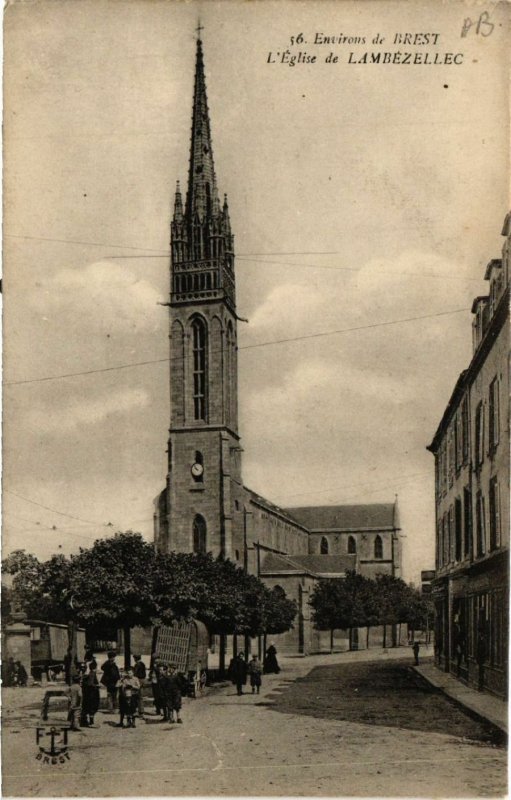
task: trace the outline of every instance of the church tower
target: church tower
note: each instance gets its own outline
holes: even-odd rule
[[[177,182],[171,228],[170,372],[171,409],[168,448],[167,486],[156,501],[155,540],[161,551],[208,552],[230,556],[232,549],[232,520],[235,497],[241,493],[241,449],[239,444],[237,402],[237,320],[235,300],[234,239],[230,226],[227,197],[220,203],[214,165],[201,38],[197,44],[188,181],[185,200]]]

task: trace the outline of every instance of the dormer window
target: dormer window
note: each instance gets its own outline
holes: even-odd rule
[[[479,346],[484,334],[489,318],[489,311],[488,302],[489,298],[486,296],[481,296],[474,299],[472,306],[472,312],[475,316],[473,323],[473,344],[474,352]]]

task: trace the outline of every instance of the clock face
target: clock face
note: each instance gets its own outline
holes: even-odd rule
[[[194,463],[191,468],[191,472],[194,477],[200,477],[203,473],[203,465],[199,463]]]

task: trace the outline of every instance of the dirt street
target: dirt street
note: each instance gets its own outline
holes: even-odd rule
[[[42,689],[4,690],[3,767],[3,795],[16,796],[254,795],[409,797],[492,797],[506,795],[507,754],[489,727],[473,720],[443,696],[431,690],[409,667],[411,658],[397,659],[399,652],[388,656],[351,654],[283,660],[283,671],[278,675],[265,676],[261,695],[236,695],[235,687],[228,684],[208,690],[207,697],[184,701],[184,725],[162,723],[147,702],[151,714],[134,729],[115,729],[117,717],[99,712],[96,728],[70,734],[69,760],[54,766],[38,762],[35,735]]]

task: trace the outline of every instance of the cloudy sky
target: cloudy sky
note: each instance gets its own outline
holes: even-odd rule
[[[152,537],[152,499],[164,484],[169,417],[168,310],[160,304],[169,294],[169,222],[176,179],[186,183],[197,19],[201,18],[216,170],[220,192],[228,193],[236,244],[238,313],[250,321],[240,324],[240,420],[245,484],[280,505],[388,502],[398,494],[404,536],[405,578],[417,581],[420,569],[434,565],[433,459],[427,450],[456,380],[471,357],[471,301],[485,292],[484,267],[501,249],[500,229],[508,206],[507,4],[488,5],[488,16],[477,26],[482,7],[471,3],[357,2],[195,2],[47,0],[9,5],[5,14],[4,321],[4,553],[21,546],[41,557],[70,552],[116,530],[133,529]],[[464,54],[460,65],[356,64],[365,52],[387,51]],[[393,45],[395,33],[437,33],[436,45]],[[288,49],[316,56],[316,63],[288,66],[275,55]],[[365,38],[365,44],[314,44],[316,34]],[[290,37],[302,33],[305,42],[290,47]],[[385,44],[370,44],[378,32]],[[339,62],[324,63],[331,51]]]

